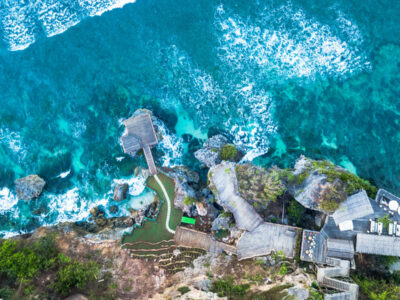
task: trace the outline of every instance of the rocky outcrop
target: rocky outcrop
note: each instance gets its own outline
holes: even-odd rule
[[[360,178],[343,168],[328,161],[322,161],[314,160],[301,156],[296,162],[293,172],[288,176],[289,191],[296,200],[305,207],[311,209],[325,213],[333,213],[347,197],[361,189],[365,189],[368,193],[370,197],[374,197],[376,193],[376,188],[367,181]]]
[[[168,171],[168,175],[174,179],[175,185],[175,193],[174,206],[180,209],[190,217],[197,217],[198,213],[196,206],[197,198],[198,200],[197,193],[200,187],[199,184],[199,175],[194,171],[186,167],[182,166],[178,166]],[[187,200],[190,199],[190,201]]]
[[[201,163],[205,165],[209,168],[221,162],[219,158],[219,153],[221,148],[228,143],[228,141],[226,137],[222,135],[217,135],[210,138],[203,144],[203,148],[198,150],[194,153],[194,155]]]
[[[130,186],[126,183],[118,183],[115,187],[114,189],[113,198],[116,201],[121,201],[125,199],[126,199],[127,194],[129,187]]]
[[[141,226],[145,218],[154,219],[156,218],[158,212],[159,206],[159,202],[160,201],[156,200],[153,202],[145,208],[138,210],[131,209],[131,216],[133,217],[135,224]],[[154,198],[157,199],[159,198]]]
[[[37,175],[29,175],[29,176],[22,178],[16,180],[15,183],[16,192],[19,199],[26,200],[31,200],[31,199],[39,197],[46,183],[44,180]]]
[[[203,144],[203,148],[196,151],[194,155],[201,163],[209,168],[216,165],[220,163],[224,160],[229,161],[239,161],[243,156],[243,152],[234,145],[229,143],[227,138],[222,135],[217,135],[210,138]]]

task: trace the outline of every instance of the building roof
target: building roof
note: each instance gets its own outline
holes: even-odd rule
[[[301,260],[310,262],[325,263],[325,257],[326,241],[324,237],[320,232],[308,230],[303,230],[301,247],[300,258]]]
[[[338,209],[334,212],[332,216],[337,226],[338,225],[343,222],[352,220],[360,218],[374,213],[374,212],[367,194],[366,194],[365,190],[361,190],[361,191],[349,197],[343,202],[340,205]]]
[[[128,132],[122,136],[121,140],[125,153],[133,153],[137,151],[146,146],[152,146],[156,145],[158,141],[155,132],[151,119],[150,114],[146,113],[144,113],[131,117],[123,122]]]
[[[327,256],[330,257],[338,258],[351,259],[354,257],[354,246],[353,241],[349,240],[339,239],[328,239],[327,242]]]
[[[246,231],[240,238],[237,245],[237,253],[239,260],[246,259],[257,256],[268,255],[273,251],[277,252],[282,251],[287,257],[292,258],[295,256],[295,252],[297,236],[297,228],[289,226],[269,223],[264,223],[255,228],[252,232]]]
[[[382,235],[369,234],[359,233],[356,238],[356,252],[370,254],[382,255],[393,256],[400,256],[400,238],[392,236]]]

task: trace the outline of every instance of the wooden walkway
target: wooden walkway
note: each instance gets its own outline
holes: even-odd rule
[[[212,239],[208,234],[187,228],[179,226],[176,229],[175,235],[174,237],[176,244],[181,245],[187,247],[197,248],[201,248],[211,252],[211,253],[216,252],[220,252],[224,251],[228,253],[236,254],[236,247],[217,241]]]
[[[144,145],[143,150],[149,170],[152,176],[157,174],[157,171],[153,157],[149,146],[145,146]]]

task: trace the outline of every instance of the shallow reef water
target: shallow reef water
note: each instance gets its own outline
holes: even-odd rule
[[[156,125],[165,137],[153,152],[157,163],[163,166],[186,165],[200,171],[193,154],[207,137],[217,133],[224,133],[247,151],[246,159],[265,165],[277,164],[283,167],[291,166],[301,153],[316,159],[329,159],[395,193],[400,193],[400,101],[400,46],[397,39],[400,33],[400,2],[396,1],[256,1],[178,1],[151,0],[125,1],[120,0],[40,1],[4,1],[0,6],[0,232],[7,236],[68,220],[75,221],[87,219],[91,207],[101,205],[106,208],[113,205],[112,188],[120,179],[131,183],[130,199],[120,204],[119,215],[128,214],[131,205],[137,208],[151,201],[152,194],[132,173],[137,166],[146,166],[143,157],[131,158],[123,153],[119,138],[124,130],[121,121],[139,108],[150,108],[159,119]],[[41,198],[27,202],[19,201],[15,196],[13,180],[33,173],[41,175],[48,182]]]

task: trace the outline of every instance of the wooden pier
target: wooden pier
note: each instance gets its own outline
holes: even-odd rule
[[[157,171],[151,151],[150,147],[155,146],[158,142],[158,141],[152,122],[151,118],[149,113],[141,113],[128,119],[123,122],[125,126],[127,131],[121,138],[122,145],[125,153],[127,153],[133,156],[141,149],[143,150],[150,173],[153,175],[157,174]]]

